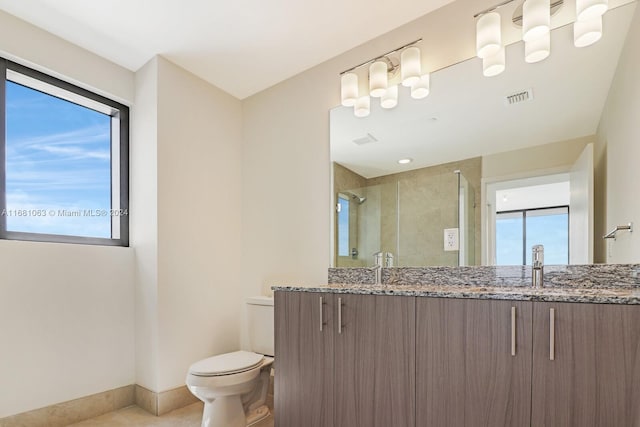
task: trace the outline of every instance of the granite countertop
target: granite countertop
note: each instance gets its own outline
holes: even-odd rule
[[[562,302],[600,303],[617,304],[640,304],[640,288],[614,288],[604,289],[562,288],[558,287],[537,289],[531,288],[508,286],[470,286],[448,285],[401,285],[387,284],[383,285],[361,284],[327,284],[314,286],[272,286],[273,291],[291,291],[381,295],[417,296],[424,297],[455,298],[486,299]]]
[[[640,265],[591,265],[587,266],[555,266],[545,267],[545,288],[531,288],[531,267],[445,267],[399,268],[383,269],[383,285],[371,284],[371,274],[376,272],[370,268],[344,269],[329,269],[329,284],[313,285],[284,285],[272,286],[273,291],[284,291],[407,296],[534,301],[621,304],[640,305]],[[349,279],[347,284],[339,279]]]

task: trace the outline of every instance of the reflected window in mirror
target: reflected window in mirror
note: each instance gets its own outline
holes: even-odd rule
[[[542,244],[545,248],[545,263],[557,265],[568,264],[569,260],[569,206],[561,206],[557,207],[543,208],[496,212],[496,265],[531,265],[531,249],[533,245]]]
[[[338,256],[350,256],[349,231],[350,226],[349,219],[349,198],[342,194],[338,194],[338,203],[336,208],[337,212],[338,232]]]

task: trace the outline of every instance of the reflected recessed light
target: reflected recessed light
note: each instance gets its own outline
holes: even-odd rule
[[[410,158],[406,158],[398,160],[398,163],[401,164],[407,164],[412,162],[414,160]]]

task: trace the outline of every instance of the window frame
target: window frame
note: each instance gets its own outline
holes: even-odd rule
[[[114,205],[114,182],[118,183],[118,209],[126,214],[119,215],[119,238],[109,238],[50,234],[15,231],[7,231],[6,215],[0,215],[0,239],[26,241],[128,247],[129,241],[129,108],[120,103],[60,79],[6,59],[0,57],[0,73],[3,77],[0,87],[0,212],[6,210],[6,86],[8,71],[12,71],[43,83],[105,106],[111,109],[110,117],[119,119],[118,154],[119,177],[114,177],[114,167],[111,168],[111,204],[112,210]],[[95,110],[97,109],[54,94],[30,87],[47,95],[59,98]],[[112,165],[115,160],[112,156],[110,161]],[[116,140],[112,135],[111,144]],[[115,147],[111,146],[111,156]],[[111,217],[113,232],[113,217]]]

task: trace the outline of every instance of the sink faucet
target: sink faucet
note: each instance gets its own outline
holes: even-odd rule
[[[384,253],[382,252],[377,252],[373,254],[374,258],[375,274],[375,284],[382,284],[382,269],[384,262]]]
[[[541,288],[545,285],[543,283],[544,275],[543,277],[544,261],[544,249],[543,245],[534,245],[532,248],[532,286],[535,288]]]

